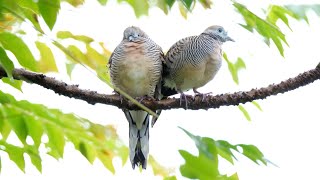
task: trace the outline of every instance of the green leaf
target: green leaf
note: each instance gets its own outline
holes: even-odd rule
[[[221,140],[217,140],[219,141],[215,141],[216,147],[217,147],[217,151],[220,156],[228,161],[232,164],[234,164],[234,163],[233,159],[237,159],[236,158],[232,152],[231,149],[235,149],[237,148],[229,143],[229,142]]]
[[[199,1],[205,9],[210,9],[212,4],[212,1],[210,0],[199,0]]]
[[[112,159],[108,153],[102,151],[97,153],[98,157],[105,167],[114,174],[115,172],[115,171],[114,167],[112,163]]]
[[[300,20],[304,20],[308,23],[309,23],[308,19],[307,14],[308,11],[312,11],[316,13],[319,17],[320,15],[320,5],[318,4],[313,4],[309,5],[288,5],[284,6],[287,10],[291,12],[289,15],[294,18]]]
[[[87,55],[82,52],[79,48],[73,45],[71,45],[67,47],[68,55],[69,55],[68,57],[73,63],[77,63],[82,65],[86,65],[91,68],[94,69],[97,67],[94,64],[94,62],[92,62],[88,59]]]
[[[64,134],[61,128],[55,125],[51,124],[46,124],[45,126],[46,132],[48,136],[49,141],[47,144],[47,145],[50,149],[49,154],[55,158],[57,159],[63,157],[64,147],[65,143]]]
[[[37,147],[31,146],[27,146],[27,150],[26,151],[30,158],[33,165],[37,168],[39,172],[42,172],[42,161],[38,151]]]
[[[41,139],[43,134],[43,126],[40,119],[37,118],[29,115],[30,116],[24,116],[25,121],[28,131],[29,134],[33,140],[36,147],[39,147],[41,143]]]
[[[92,164],[94,161],[96,157],[96,152],[93,146],[88,143],[80,142],[79,145],[79,150],[84,157]]]
[[[89,45],[86,45],[87,52],[86,54],[87,58],[91,65],[90,67],[93,69],[97,69],[99,66],[104,68],[105,70],[105,67],[108,61],[108,59],[103,55],[98,52],[93,48]]]
[[[98,0],[98,2],[102,5],[106,5],[107,1],[108,0]]]
[[[4,145],[5,147],[6,152],[7,152],[10,159],[11,160],[18,166],[21,171],[25,172],[25,161],[23,156],[24,152],[24,150],[23,149],[16,146],[11,145],[4,142],[5,141],[0,140],[0,145]]]
[[[56,21],[59,9],[60,9],[60,0],[38,0],[38,6],[41,14],[44,20],[50,29],[52,30]]]
[[[239,84],[239,79],[238,74],[241,69],[245,69],[246,67],[245,63],[242,58],[238,57],[237,61],[234,63],[231,62],[228,58],[226,53],[223,53],[223,56],[226,61],[228,65],[229,73],[230,71],[233,81],[237,84]]]
[[[163,177],[167,177],[174,172],[173,169],[170,169],[163,166],[156,161],[152,155],[149,155],[148,162],[148,164],[150,164],[152,168],[154,175],[158,175]]]
[[[178,4],[179,4],[179,10],[181,15],[186,19],[187,19],[187,16],[188,10],[185,6],[180,0]]]
[[[157,1],[157,5],[167,16],[168,12],[168,6],[166,2],[166,0],[159,0]]]
[[[175,2],[175,0],[165,0],[165,1],[170,8],[172,7]]]
[[[67,73],[69,76],[70,78],[72,73],[72,72],[76,64],[74,63],[66,63],[66,67]]]
[[[134,10],[136,17],[139,17],[143,15],[148,15],[148,13],[149,5],[148,0],[118,0],[118,2],[126,2],[131,5]]]
[[[3,140],[6,140],[10,133],[12,129],[10,125],[7,120],[7,116],[5,111],[5,107],[4,109],[2,105],[2,108],[0,105],[0,130],[2,137]]]
[[[58,72],[58,70],[55,61],[54,56],[50,48],[44,43],[42,43],[38,41],[35,41],[36,45],[40,53],[40,59],[38,63],[38,69],[39,71],[44,73],[49,72]]]
[[[11,117],[7,119],[9,120],[8,121],[14,131],[20,140],[23,144],[26,144],[26,138],[28,134],[28,130],[26,126],[26,124],[24,120],[23,116],[19,115],[17,112],[13,112],[13,114],[18,114],[14,116],[12,115],[7,115]]]
[[[176,176],[169,176],[164,178],[162,179],[164,180],[177,180]]]
[[[61,0],[64,1],[75,7],[79,7],[78,6],[83,4],[85,0]]]
[[[71,38],[76,40],[81,41],[88,44],[94,41],[92,38],[84,35],[73,35],[71,32],[67,31],[58,31],[57,33],[57,37],[61,39],[66,39]]]
[[[280,18],[290,29],[291,31],[291,27],[289,26],[289,22],[287,17],[285,16],[288,15],[292,16],[292,14],[289,10],[282,6],[274,5],[270,5],[272,6],[269,6],[266,20],[274,25],[276,25],[277,22]]]
[[[186,151],[182,150],[179,150],[180,155],[184,158],[185,162],[185,164],[181,166],[180,167],[180,171],[182,176],[192,179],[216,179],[219,174],[217,164],[216,162],[200,154],[199,156],[195,156]]]
[[[254,162],[259,165],[259,161],[261,161],[264,165],[268,165],[267,164],[268,161],[265,159],[263,154],[256,146],[252,145],[238,144],[240,145],[236,145],[241,147],[243,152],[242,153],[242,154],[250,159]]]
[[[195,0],[181,0],[182,4],[189,10],[191,10],[191,6],[194,1]]]
[[[238,105],[239,110],[240,110],[248,121],[251,121],[251,118],[248,112],[242,105]]]
[[[279,53],[283,56],[284,56],[284,51],[282,43],[283,42],[288,45],[286,41],[285,35],[280,31],[278,27],[263,19],[262,19],[253,13],[249,10],[243,5],[234,1],[233,2],[234,6],[237,10],[243,17],[246,23],[246,25],[240,25],[249,31],[252,32],[254,28],[265,40],[265,42],[268,46],[270,44],[269,42],[271,38],[272,40],[278,49]]]
[[[7,55],[4,49],[0,47],[0,65],[3,69],[4,67],[5,72],[7,73],[8,77],[12,79],[12,72],[14,68],[14,65]]]
[[[6,49],[12,52],[15,56],[21,65],[30,70],[34,71],[38,70],[36,68],[36,61],[33,56],[27,45],[23,42],[20,38],[13,34],[8,32],[3,32],[1,33],[0,34],[0,42],[3,46]]]
[[[257,108],[261,111],[263,111],[261,107],[258,102],[254,101],[250,102]]]

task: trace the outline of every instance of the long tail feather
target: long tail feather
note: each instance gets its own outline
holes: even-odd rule
[[[143,111],[134,111],[124,110],[124,112],[129,123],[129,143],[130,155],[130,159],[133,169],[137,166],[141,165],[143,169],[146,169],[147,165],[147,159],[149,151],[149,115],[147,112]]]

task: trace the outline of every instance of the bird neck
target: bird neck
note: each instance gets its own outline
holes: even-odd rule
[[[215,34],[209,33],[203,32],[205,33],[200,34],[208,37],[209,37],[217,41],[222,44],[222,43],[226,41],[220,36]]]

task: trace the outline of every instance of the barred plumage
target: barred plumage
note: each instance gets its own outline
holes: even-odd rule
[[[127,28],[124,32],[124,36],[122,41],[115,49],[111,56],[109,61],[110,75],[113,85],[135,98],[140,97],[146,97],[146,96],[158,99],[160,94],[160,83],[162,71],[163,53],[161,47],[152,41],[140,28],[132,26]],[[129,123],[129,137],[130,159],[133,168],[140,165],[145,169],[147,165],[147,160],[149,149],[149,114],[144,111],[131,111],[123,109],[125,115]]]
[[[185,96],[183,92],[188,90],[193,89],[195,93],[200,94],[196,89],[203,86],[213,79],[216,74],[221,67],[222,59],[222,51],[221,46],[224,42],[229,41],[234,41],[227,34],[227,32],[220,26],[209,26],[204,32],[197,36],[193,36],[184,38],[175,43],[168,51],[165,57],[165,63],[163,79],[162,92],[163,96],[169,96],[173,94],[180,93],[182,98],[186,100]]]

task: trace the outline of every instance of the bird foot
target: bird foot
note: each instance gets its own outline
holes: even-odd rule
[[[143,100],[147,99],[148,100],[156,100],[154,97],[146,95],[139,97],[135,98],[140,104]]]
[[[185,109],[188,109],[188,104],[187,97],[184,93],[180,93],[180,106],[182,106],[182,101],[185,101]]]
[[[194,91],[195,95],[194,98],[194,100],[196,96],[201,96],[201,102],[204,102],[205,98],[209,95],[213,93],[211,92],[205,93],[201,93],[195,90]]]
[[[123,100],[124,100],[123,96],[119,93],[115,91],[112,92],[114,93],[118,95],[119,95],[121,105],[122,103],[123,105]]]

